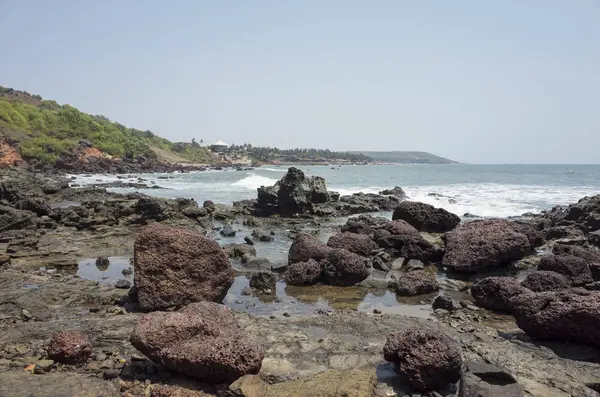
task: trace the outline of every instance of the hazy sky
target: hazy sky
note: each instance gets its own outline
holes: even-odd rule
[[[22,89],[140,129],[149,129],[172,140],[199,139],[284,147],[325,147],[338,150],[422,150],[469,163],[600,163],[600,0],[452,0],[373,0],[186,0],[114,0],[92,1],[0,0],[0,85]]]

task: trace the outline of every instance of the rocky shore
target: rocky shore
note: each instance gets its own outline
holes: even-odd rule
[[[482,219],[465,222],[453,213],[409,200],[398,187],[378,194],[344,196],[328,191],[324,180],[293,168],[274,186],[259,188],[257,199],[226,205],[184,199],[166,200],[135,193],[120,195],[100,187],[72,188],[64,177],[5,169],[0,176],[0,396],[247,396],[599,396],[600,324],[600,196],[585,198],[572,205],[514,219]],[[273,311],[259,315],[221,304],[239,276],[249,280],[243,293],[264,301],[281,300],[281,288],[305,292],[328,287],[339,299],[347,290],[368,294],[394,294],[402,305],[430,306],[420,318],[349,306],[337,309],[315,306],[307,313]],[[76,272],[83,258],[92,258],[101,269],[111,266],[109,257],[130,258],[115,282],[89,281]],[[286,262],[272,263],[260,259],[262,249],[272,243],[273,235],[290,240]],[[326,219],[359,214],[338,225],[328,226],[328,238],[321,236]],[[236,233],[245,243],[223,244]],[[393,212],[391,219],[371,215],[382,210]]]

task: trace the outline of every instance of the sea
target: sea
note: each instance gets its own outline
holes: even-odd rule
[[[454,164],[450,165],[364,165],[298,166],[308,175],[315,175],[325,178],[328,189],[344,195],[360,192],[373,193],[398,186],[404,189],[410,200],[423,202],[444,208],[460,216],[467,214],[478,217],[504,217],[517,216],[526,213],[537,213],[554,206],[572,203],[585,196],[600,193],[600,165],[485,165]],[[136,190],[150,195],[169,198],[182,197],[193,198],[200,203],[206,200],[227,204],[240,200],[256,198],[258,187],[272,185],[286,173],[287,166],[266,166],[248,170],[221,170],[168,174],[106,175],[76,175],[73,182],[84,186],[115,181],[138,182],[138,178],[144,179],[146,184],[159,186],[165,189],[140,189],[120,188],[109,190],[125,193]]]

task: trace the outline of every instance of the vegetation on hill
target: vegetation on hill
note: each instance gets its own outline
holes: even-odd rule
[[[248,152],[252,158],[258,161],[265,162],[288,158],[305,159],[345,160],[351,162],[363,162],[373,160],[366,155],[346,152],[337,152],[326,149],[303,148],[287,149],[282,149],[267,147],[255,147],[249,144],[238,146],[232,145],[229,150],[244,150]]]
[[[197,145],[189,144],[175,144],[164,138],[157,136],[149,130],[144,131],[126,127],[103,116],[86,114],[69,105],[60,105],[51,100],[44,100],[38,95],[31,95],[26,92],[0,87],[0,132],[19,144],[19,152],[25,158],[33,159],[52,164],[62,155],[71,152],[82,139],[90,142],[98,149],[110,155],[122,158],[136,159],[142,156],[151,159],[158,158],[153,148],[176,152],[181,156],[192,161],[211,159],[210,151]]]
[[[361,154],[369,157],[376,161],[383,162],[407,164],[453,164],[458,162],[425,152],[411,151],[363,151],[359,152],[352,152],[356,154]]]

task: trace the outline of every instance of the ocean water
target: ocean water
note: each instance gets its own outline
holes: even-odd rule
[[[520,215],[527,212],[539,212],[557,205],[572,203],[584,196],[600,193],[600,165],[475,165],[458,164],[454,165],[375,165],[339,166],[304,166],[300,167],[306,174],[324,176],[329,190],[337,191],[344,195],[358,192],[373,193],[396,186],[403,187],[411,200],[425,202],[446,209],[459,215],[470,214],[482,217],[504,217]],[[256,198],[257,188],[263,185],[272,185],[285,174],[287,167],[266,166],[249,171],[224,170],[175,174],[142,174],[130,175],[125,179],[119,179],[114,175],[76,176],[75,184],[87,185],[120,180],[128,182],[136,182],[140,176],[149,185],[158,185],[166,189],[139,190],[150,195],[172,198],[177,197],[195,198],[200,203],[206,200],[227,204],[238,200]],[[110,189],[119,192],[130,192],[135,189]]]

